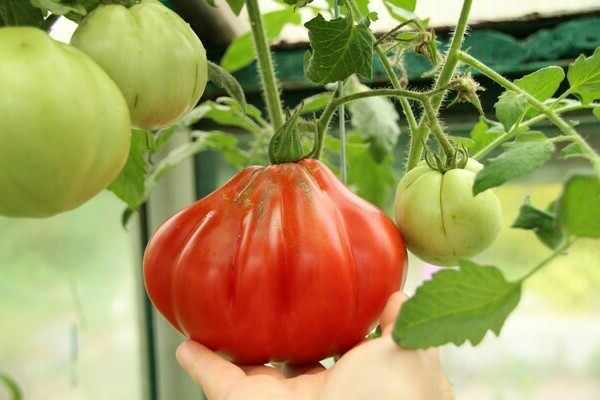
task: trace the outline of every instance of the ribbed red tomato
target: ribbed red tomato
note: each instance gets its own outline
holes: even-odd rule
[[[361,340],[374,326],[390,294],[401,287],[405,278],[406,250],[401,234],[387,215],[346,188],[324,164],[314,159],[306,159],[299,162],[246,168],[219,189],[177,214],[160,227],[147,246],[144,262],[144,275],[147,292],[156,307],[172,325],[184,334],[240,364],[255,364],[270,361],[284,361],[299,364],[313,362],[345,351]]]

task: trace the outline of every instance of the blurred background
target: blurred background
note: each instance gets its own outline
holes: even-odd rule
[[[183,338],[172,330],[147,302],[141,278],[141,258],[146,237],[171,214],[216,188],[235,172],[219,154],[205,152],[169,173],[146,206],[125,229],[121,224],[121,214],[126,206],[111,193],[102,193],[79,209],[45,220],[0,219],[0,372],[15,380],[27,400],[121,400],[189,400],[202,398],[199,390],[175,363],[174,350]],[[443,363],[459,400],[595,400],[600,398],[600,247],[597,240],[582,240],[527,282],[521,303],[506,323],[499,338],[489,334],[480,346],[445,346],[442,350]],[[581,53],[590,54],[600,43],[600,3],[596,0],[550,1],[474,1],[470,45],[473,52],[512,79],[545,65],[566,65]],[[498,241],[476,260],[500,267],[508,279],[521,277],[549,253],[530,232],[509,228],[526,196],[538,208],[544,208],[558,195],[567,170],[564,161],[552,163],[497,190],[505,211],[504,225]],[[213,10],[200,0],[164,2],[180,13],[197,30],[214,62],[219,60],[232,38],[248,29],[221,4]],[[286,27],[274,50],[284,88],[283,100],[290,105],[318,88],[301,82],[302,58],[306,46],[302,28]],[[428,17],[443,39],[460,12],[461,1],[436,2],[420,0],[415,11],[421,18]],[[457,106],[443,115],[452,133],[467,135],[479,118],[474,108]],[[405,290],[411,295],[422,281],[429,278],[437,269],[412,258]],[[251,100],[261,106],[253,65],[236,72]],[[600,123],[590,115],[573,116],[581,121],[580,128],[598,149],[600,141]],[[53,36],[67,42],[74,25],[63,20],[53,29]],[[394,174],[399,181],[407,141],[399,140]],[[499,90],[481,80],[488,89],[482,99],[485,108],[493,111],[493,100]],[[428,81],[421,78],[418,62],[408,72],[415,87],[428,85]],[[382,12],[375,28],[385,31],[395,24]],[[263,2],[265,12],[283,7],[278,2]],[[9,399],[9,393],[0,384],[0,400]],[[208,88],[205,98],[218,97],[219,91]],[[372,0],[372,8],[384,10],[382,5]],[[172,146],[188,139],[176,136]]]

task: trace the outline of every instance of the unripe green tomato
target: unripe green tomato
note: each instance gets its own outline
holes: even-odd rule
[[[443,174],[422,163],[408,172],[402,179],[397,189],[395,201],[395,221],[405,240],[407,247],[414,255],[431,264],[441,266],[455,266],[460,259],[473,257],[490,246],[498,235],[502,219],[502,209],[496,194],[490,189],[473,196],[472,189],[476,173],[484,167],[476,161],[470,158],[464,169],[452,169]]]
[[[207,81],[207,62],[205,48],[190,26],[175,13],[156,0],[144,0],[129,8],[118,4],[100,5],[85,18],[75,32],[70,43],[91,56],[109,75],[117,84],[126,98],[134,127],[146,130],[154,130],[174,124],[185,115],[196,105],[205,89]]]
[[[15,217],[46,217],[75,208],[106,188],[119,173],[127,159],[130,143],[130,118],[126,103],[117,86],[93,60],[77,49],[54,40],[41,30],[29,27],[0,27],[0,215]]]

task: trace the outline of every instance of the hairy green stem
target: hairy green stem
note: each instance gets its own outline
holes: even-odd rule
[[[355,93],[332,99],[326,106],[317,122],[317,146],[314,157],[319,158],[322,153],[324,143],[325,133],[330,122],[336,110],[341,105],[356,100],[371,97],[379,97],[383,96],[392,97],[401,97],[408,98],[422,102],[427,100],[427,93],[422,93],[401,89],[376,89],[367,91]]]
[[[375,50],[394,88],[400,90],[403,88],[393,68],[382,47],[376,40],[375,36],[371,33],[372,38],[375,42]],[[413,111],[407,99],[400,97],[400,103],[410,129],[412,137],[416,134],[417,124]],[[356,16],[360,16],[360,12],[354,0],[348,0],[347,3],[352,11]]]
[[[589,161],[592,165],[599,179],[600,179],[600,157],[595,151],[576,131],[572,126],[567,123],[553,110],[538,100],[526,91],[517,86],[483,63],[464,52],[459,52],[458,57],[461,61],[476,69],[486,76],[505,88],[522,95],[527,99],[528,103],[537,109],[543,114],[555,125],[559,128],[564,135],[571,138],[573,142],[577,144],[581,152]]]
[[[490,154],[495,149],[502,144],[513,138],[519,131],[513,127],[509,132],[505,132],[476,153],[470,157],[478,161]],[[557,115],[568,112],[589,108],[599,108],[600,104],[595,104],[593,103],[586,106],[579,104],[568,105],[554,110]],[[547,119],[546,115],[541,114],[524,121],[519,124],[520,127],[528,127]]]
[[[258,67],[262,85],[263,93],[270,121],[276,131],[284,122],[284,118],[280,95],[270,50],[259,7],[258,0],[247,0],[246,4],[248,16],[250,22],[253,40],[256,50]]]
[[[426,97],[422,102],[427,120],[431,130],[434,134],[442,149],[446,156],[446,159],[453,159],[455,152],[454,146],[450,142],[446,134],[443,130],[441,126],[437,117],[437,114],[433,106],[429,97]]]
[[[459,19],[454,32],[448,53],[441,71],[437,79],[434,87],[435,89],[444,88],[451,80],[454,74],[459,61],[458,56],[464,37],[473,0],[464,0]],[[406,166],[406,171],[412,169],[419,161],[423,151],[423,146],[428,134],[426,122],[426,118],[422,117],[417,128],[412,134],[409,154]],[[437,113],[444,97],[445,90],[433,98],[431,103],[434,110]]]

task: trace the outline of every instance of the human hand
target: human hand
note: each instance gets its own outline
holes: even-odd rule
[[[421,350],[407,350],[398,347],[391,338],[393,323],[402,304],[408,298],[401,292],[396,292],[390,298],[381,316],[382,337],[363,341],[345,354],[329,369],[317,364],[299,367],[286,365],[268,366],[238,366],[224,359],[206,347],[193,341],[189,340],[180,345],[177,351],[177,358],[180,364],[203,389],[209,400],[363,400],[367,399],[388,400],[451,400],[453,396],[451,388],[442,370],[437,349]]]

